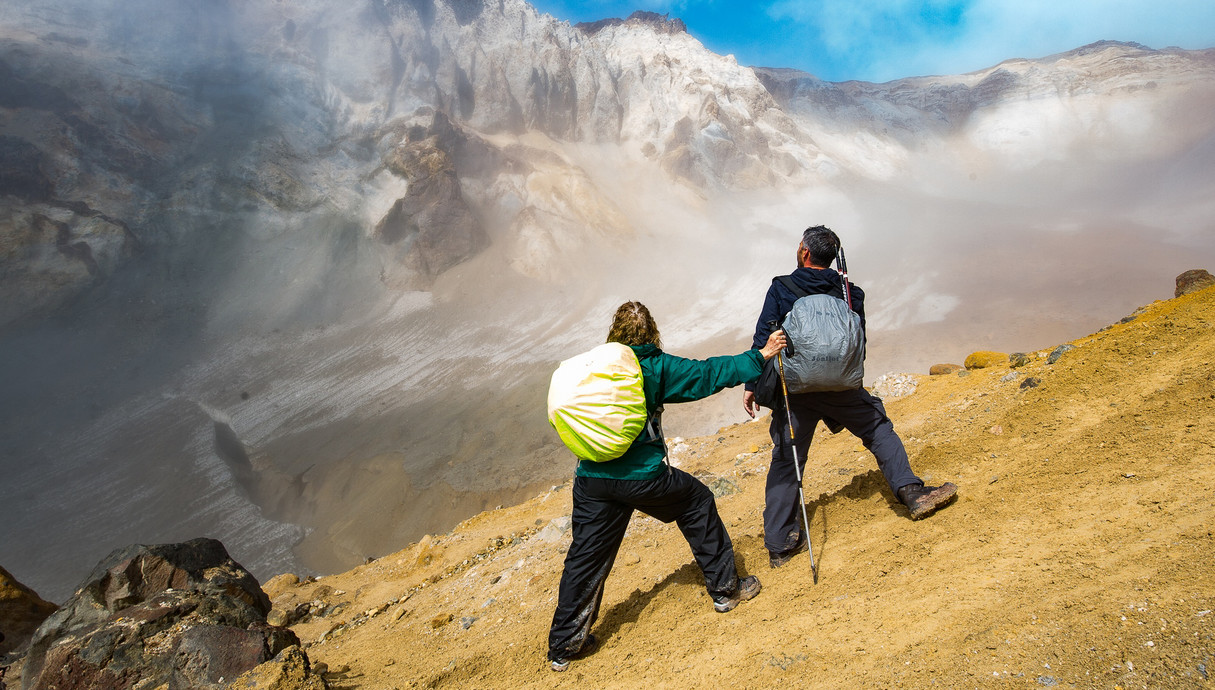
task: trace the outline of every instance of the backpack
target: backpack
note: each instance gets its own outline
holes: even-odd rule
[[[624,454],[647,425],[647,412],[640,365],[632,348],[619,343],[610,342],[598,346],[589,351],[561,362],[551,378],[548,396],[548,419],[566,446],[580,459],[598,462],[612,460]]]
[[[808,294],[796,285],[789,275],[777,278],[798,297],[782,325],[789,345],[783,355],[784,377],[789,393],[798,393],[851,390],[861,388],[863,383],[865,350],[865,336],[859,315],[851,309],[843,299],[830,294]]]

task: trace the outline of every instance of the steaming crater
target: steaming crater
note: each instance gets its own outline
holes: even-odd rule
[[[1211,52],[1157,51],[1118,45],[966,75],[872,84],[828,84],[803,75],[746,68],[704,50],[692,37],[621,24],[589,36],[513,0],[495,4],[262,2],[212,6],[182,1],[123,3],[15,0],[0,6],[0,150],[0,241],[4,247],[0,424],[0,519],[6,526],[5,567],[52,599],[62,599],[88,565],[116,546],[216,536],[256,574],[345,569],[486,508],[523,498],[569,477],[572,461],[544,422],[544,387],[556,362],[601,341],[616,305],[635,298],[651,306],[671,352],[701,357],[746,349],[769,280],[790,269],[800,229],[825,222],[843,235],[854,279],[869,291],[869,380],[886,371],[920,371],[979,349],[1029,350],[1087,333],[1170,291],[1173,274],[1211,262],[1212,136],[1215,83]],[[699,405],[670,409],[667,432],[684,436],[743,419],[736,390]]]

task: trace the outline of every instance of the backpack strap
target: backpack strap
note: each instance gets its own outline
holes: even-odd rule
[[[643,435],[649,435],[643,439],[647,442],[657,440],[662,443],[664,450],[663,460],[667,467],[668,475],[671,471],[671,467],[669,457],[669,452],[661,426],[661,417],[664,410],[664,405],[659,405],[647,418],[645,426],[642,431]]]
[[[810,294],[796,284],[791,275],[783,275],[774,278],[774,281],[778,281],[793,293],[796,298],[806,297]]]

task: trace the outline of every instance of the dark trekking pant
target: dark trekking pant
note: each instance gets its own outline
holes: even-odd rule
[[[732,542],[718,514],[713,494],[703,483],[682,470],[670,467],[660,477],[648,480],[622,480],[576,476],[573,485],[572,544],[567,552],[549,638],[549,660],[569,658],[580,650],[597,616],[606,578],[613,564],[634,508],[667,524],[675,520],[702,571],[709,595],[734,593],[738,585]]]
[[[848,391],[793,394],[788,395],[798,456],[804,469],[816,426],[821,419],[828,418],[842,425],[861,440],[866,448],[875,456],[880,470],[891,490],[897,497],[897,490],[905,485],[921,483],[920,479],[912,472],[905,449],[880,401],[862,388]],[[770,426],[770,435],[774,444],[771,463],[767,478],[764,517],[765,546],[772,552],[784,551],[796,541],[801,529],[801,522],[797,478],[786,415],[783,409],[773,410]]]

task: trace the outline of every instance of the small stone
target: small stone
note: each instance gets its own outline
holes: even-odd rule
[[[1063,354],[1075,350],[1074,346],[1069,344],[1065,344],[1059,346],[1053,350],[1047,359],[1047,364],[1053,365],[1058,361]]]
[[[1009,362],[1011,367],[1018,368],[1030,364],[1032,360],[1029,355],[1025,353],[1017,352],[1009,355]]]
[[[287,612],[277,608],[273,608],[266,616],[266,621],[269,625],[277,627],[283,627],[290,624],[290,617]]]
[[[965,360],[964,364],[965,368],[969,370],[987,368],[1007,363],[1009,356],[1005,353],[990,351],[978,351],[969,355]]]
[[[964,369],[963,365],[948,363],[937,364],[932,365],[929,370],[929,374],[934,376],[941,375],[945,375],[957,372]]]
[[[572,518],[568,515],[552,519],[537,535],[538,539],[547,543],[554,543],[560,540],[563,536],[569,532],[572,525]]]
[[[1000,380],[1002,383],[1006,383],[1011,382],[1015,380],[1021,376],[1021,373],[1016,371],[1010,371],[1009,373],[1003,376]]]
[[[454,619],[454,614],[442,614],[433,618],[429,622],[429,626],[433,629],[437,629],[443,627]]]
[[[1003,435],[1003,429],[1001,425],[994,425],[988,430],[991,434],[996,435]]]
[[[876,380],[872,388],[873,394],[880,398],[889,399],[903,397],[913,394],[917,386],[916,378],[910,374],[901,374],[889,373],[881,376]]]
[[[461,618],[461,625],[463,629],[468,629],[479,619],[476,617],[466,616]]]
[[[738,493],[740,489],[736,483],[726,478],[718,477],[706,483],[716,498],[719,498]]]
[[[1041,382],[1039,378],[1035,377],[1028,377],[1020,384],[1019,388],[1023,390],[1031,388],[1036,388]]]

